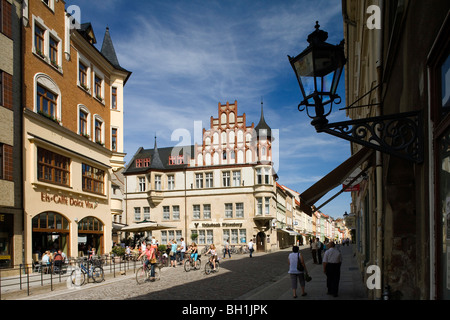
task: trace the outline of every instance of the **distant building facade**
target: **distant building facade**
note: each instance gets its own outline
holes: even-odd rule
[[[169,240],[184,237],[187,242],[195,242],[201,245],[215,244],[221,246],[226,239],[233,245],[246,245],[251,238],[256,244],[257,250],[270,251],[279,247],[277,230],[287,226],[281,224],[279,207],[286,208],[286,198],[278,198],[276,176],[272,167],[272,136],[271,129],[265,121],[262,108],[260,121],[257,126],[246,124],[246,114],[239,115],[236,103],[218,104],[218,118],[211,117],[210,129],[203,131],[202,144],[183,147],[157,148],[156,140],[154,149],[139,149],[125,170],[127,225],[146,219],[175,228],[159,231],[153,231],[152,235],[156,237],[161,244],[166,244]],[[292,226],[292,211],[280,214],[289,219]]]

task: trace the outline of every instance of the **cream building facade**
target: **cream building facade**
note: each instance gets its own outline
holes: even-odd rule
[[[238,115],[237,100],[233,103],[218,104],[218,118],[211,117],[210,130],[203,129],[203,145],[167,148],[158,148],[156,141],[153,149],[139,149],[130,162],[124,172],[126,189],[126,220],[128,225],[147,219],[174,228],[151,232],[162,245],[173,239],[179,241],[182,236],[187,243],[194,242],[202,246],[213,243],[220,246],[228,239],[231,245],[244,246],[252,239],[256,245],[257,250],[269,251],[278,249],[277,226],[278,206],[276,179],[272,166],[272,145],[273,141],[271,129],[265,121],[262,108],[260,121],[257,126],[246,124],[246,114]]]

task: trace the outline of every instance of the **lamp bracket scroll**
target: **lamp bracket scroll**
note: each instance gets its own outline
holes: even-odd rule
[[[373,149],[417,163],[423,163],[423,124],[422,111],[414,111],[410,112],[366,118],[326,124],[316,128],[317,132],[324,132],[346,140],[366,146]]]

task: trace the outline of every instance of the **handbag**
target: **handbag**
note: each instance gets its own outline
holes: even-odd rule
[[[310,282],[312,279],[311,275],[310,277],[308,273],[305,273],[304,278],[305,276],[305,281],[308,282]]]
[[[303,272],[304,270],[304,268],[301,262],[299,255],[299,252],[298,254],[297,269],[298,271]]]

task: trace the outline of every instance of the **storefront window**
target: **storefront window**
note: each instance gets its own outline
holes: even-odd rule
[[[67,219],[58,213],[52,212],[45,212],[35,216],[32,220],[32,251],[33,256],[32,257],[34,261],[38,261],[41,259],[42,253],[48,250],[52,251],[61,250],[68,256],[69,254],[69,223]]]
[[[103,234],[104,236],[103,227],[103,223],[98,219],[94,217],[90,216],[83,219],[78,223],[78,245],[79,255],[88,255],[92,248],[95,248],[97,254],[103,254]]]
[[[13,263],[12,259],[13,229],[13,216],[9,214],[0,214],[0,268],[11,268]]]

